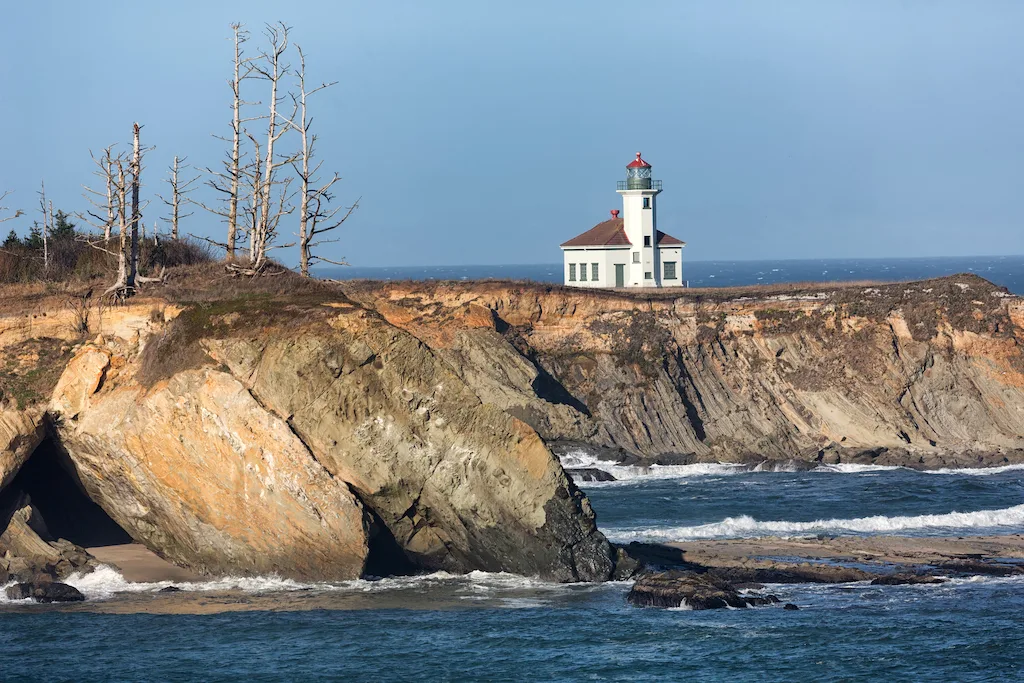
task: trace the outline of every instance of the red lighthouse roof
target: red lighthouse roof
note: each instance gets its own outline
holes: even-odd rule
[[[642,167],[649,168],[652,166],[650,164],[641,158],[641,152],[637,152],[635,160],[628,164],[626,168],[640,168]]]

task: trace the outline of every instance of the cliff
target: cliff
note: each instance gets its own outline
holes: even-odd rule
[[[611,577],[616,556],[596,527],[589,504],[533,429],[499,408],[481,401],[447,364],[413,336],[336,292],[304,285],[300,294],[242,296],[218,301],[174,304],[162,299],[134,299],[129,306],[94,311],[95,336],[75,334],[75,318],[52,302],[0,320],[1,351],[11,371],[5,377],[5,406],[0,418],[0,484],[0,529],[20,516],[52,518],[26,472],[42,451],[56,451],[50,476],[70,476],[80,491],[130,537],[177,564],[204,574],[276,574],[301,578],[342,579],[424,570],[507,571],[564,581],[601,580]],[[55,542],[60,534],[52,525],[36,540]],[[46,354],[25,350],[46,347]]]
[[[1024,301],[972,274],[915,283],[781,286],[636,294],[502,283],[401,283],[348,285],[346,293],[420,339],[448,363],[483,399],[530,423],[548,442],[589,445],[621,460],[659,462],[792,460],[873,462],[924,467],[990,464],[1024,460]]]
[[[553,453],[581,446],[629,462],[749,461],[781,460],[877,462],[925,467],[996,464],[1024,459],[1024,304],[974,275],[892,285],[822,285],[649,293],[585,291],[522,283],[352,283],[340,286],[270,278],[253,285],[203,283],[194,273],[178,273],[158,297],[133,299],[127,306],[101,306],[84,295],[15,292],[0,304],[0,529],[10,530],[0,571],[28,571],[11,557],[36,548],[56,576],[89,563],[72,543],[131,538],[183,567],[205,574],[276,574],[305,578],[340,579],[434,569],[508,571],[565,581],[604,580],[628,570],[598,530],[588,501],[566,476]],[[48,499],[59,483],[68,493],[59,505]]]

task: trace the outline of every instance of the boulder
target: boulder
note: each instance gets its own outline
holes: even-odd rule
[[[84,601],[85,597],[79,590],[67,584],[51,581],[35,581],[18,583],[6,589],[6,594],[9,599],[14,600],[32,599],[40,603],[69,602]]]
[[[616,479],[613,475],[603,470],[596,468],[572,468],[565,471],[575,482],[602,482],[615,481]]]
[[[695,610],[715,609],[728,607],[739,608],[772,604],[779,602],[778,597],[771,595],[741,595],[731,583],[709,574],[700,574],[678,571],[670,571],[646,575],[637,580],[627,597],[629,603],[639,607],[688,608]]]

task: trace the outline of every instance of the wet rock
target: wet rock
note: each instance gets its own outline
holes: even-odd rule
[[[925,574],[899,573],[896,574],[881,576],[872,580],[870,585],[908,585],[931,584],[939,584],[946,583],[948,579]]]
[[[636,606],[669,608],[686,607],[695,610],[715,609],[728,607],[739,608],[772,604],[779,602],[778,597],[771,595],[741,595],[731,583],[710,574],[696,574],[691,572],[672,571],[646,575],[637,580],[627,597],[629,603]]]
[[[12,600],[21,600],[30,598],[39,603],[68,602],[84,601],[85,597],[79,590],[67,584],[51,581],[35,581],[18,583],[5,589],[7,597]]]
[[[791,603],[790,603],[786,603],[783,607],[784,610],[789,611],[797,611],[801,609],[796,605]]]
[[[643,563],[632,556],[622,547],[615,547],[615,569],[611,580],[620,581],[627,580],[637,575],[643,568]]]
[[[1019,575],[1024,575],[1024,566],[1015,564],[1005,564],[996,562],[974,559],[958,559],[936,565],[936,569],[945,572],[966,575],[1008,576]]]
[[[174,593],[183,591],[182,589],[176,586],[171,585],[160,589],[156,592],[163,593]]]
[[[831,565],[805,563],[806,564],[759,568],[753,567],[719,567],[712,570],[714,574],[728,581],[736,583],[818,583],[833,584],[868,580],[878,576],[860,569]]]
[[[573,469],[567,469],[565,472],[577,482],[600,482],[615,481],[616,479],[613,475],[603,470],[596,468],[577,468]]]

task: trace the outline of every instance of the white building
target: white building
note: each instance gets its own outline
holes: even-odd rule
[[[612,218],[562,244],[564,267],[564,281],[567,286],[604,288],[613,287],[649,287],[682,286],[681,250],[685,243],[658,230],[656,226],[656,197],[662,190],[661,180],[652,180],[652,167],[637,152],[635,161],[627,165],[626,181],[618,181],[617,191],[623,198],[622,218],[617,210],[611,210]]]

